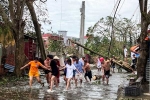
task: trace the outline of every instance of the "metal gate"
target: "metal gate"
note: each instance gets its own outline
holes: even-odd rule
[[[150,82],[150,41],[149,44],[149,57],[147,61],[146,70],[146,80]]]
[[[149,78],[150,80],[150,57],[147,61],[146,70],[146,80],[149,81],[150,81]]]

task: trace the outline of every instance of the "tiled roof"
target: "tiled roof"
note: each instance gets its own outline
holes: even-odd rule
[[[47,34],[42,34],[42,37],[51,37],[53,35],[49,33],[45,33]]]

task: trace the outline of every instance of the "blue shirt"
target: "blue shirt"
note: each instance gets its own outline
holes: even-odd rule
[[[78,61],[78,63],[74,62],[74,64],[76,68],[76,70],[77,68],[79,72],[82,73],[83,73],[83,69],[82,68],[83,66],[82,62]],[[77,73],[78,73],[78,72],[77,71]]]

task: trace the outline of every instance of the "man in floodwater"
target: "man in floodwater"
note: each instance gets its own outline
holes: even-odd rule
[[[77,87],[77,84],[80,79],[80,87],[82,85],[82,80],[83,80],[83,65],[82,65],[82,62],[80,62],[77,56],[74,63],[75,66],[78,69],[79,72],[76,71],[76,73],[75,73],[75,85]],[[79,73],[80,72],[80,73]]]
[[[89,78],[89,79],[91,83],[92,74],[90,66],[88,62],[86,61],[88,60],[84,60],[84,67],[83,67],[85,75],[84,76],[87,82],[88,82],[87,77]]]
[[[44,70],[46,77],[47,82],[50,87],[51,80],[50,82],[51,76],[51,70]],[[44,65],[48,68],[50,68],[50,60],[51,62],[50,57],[48,54],[47,57],[45,61],[44,60]]]
[[[109,60],[107,58],[106,60],[102,59],[101,58],[102,67],[104,72],[103,79],[103,83],[105,78],[106,78],[106,83],[108,86],[110,73],[110,68],[111,64]]]

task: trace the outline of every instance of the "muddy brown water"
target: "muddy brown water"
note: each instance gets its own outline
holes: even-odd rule
[[[30,89],[28,85],[28,81],[26,82],[22,82],[18,85],[16,85],[9,87],[0,87],[0,100],[116,100],[117,96],[118,85],[122,84],[126,82],[126,78],[127,74],[125,73],[112,73],[112,75],[110,78],[110,80],[109,85],[106,85],[101,82],[97,81],[93,81],[90,83],[83,82],[82,86],[75,88],[74,84],[74,80],[71,85],[72,88],[68,91],[63,91],[65,88],[65,84],[63,80],[63,77],[60,77],[60,83],[58,88],[55,88],[54,86],[54,92],[50,93],[47,92],[48,87],[47,83],[46,85],[46,80],[44,76],[41,76],[42,81],[44,81],[46,86],[42,87],[34,80],[32,89]],[[93,75],[97,73],[97,70],[92,70],[93,74]]]

